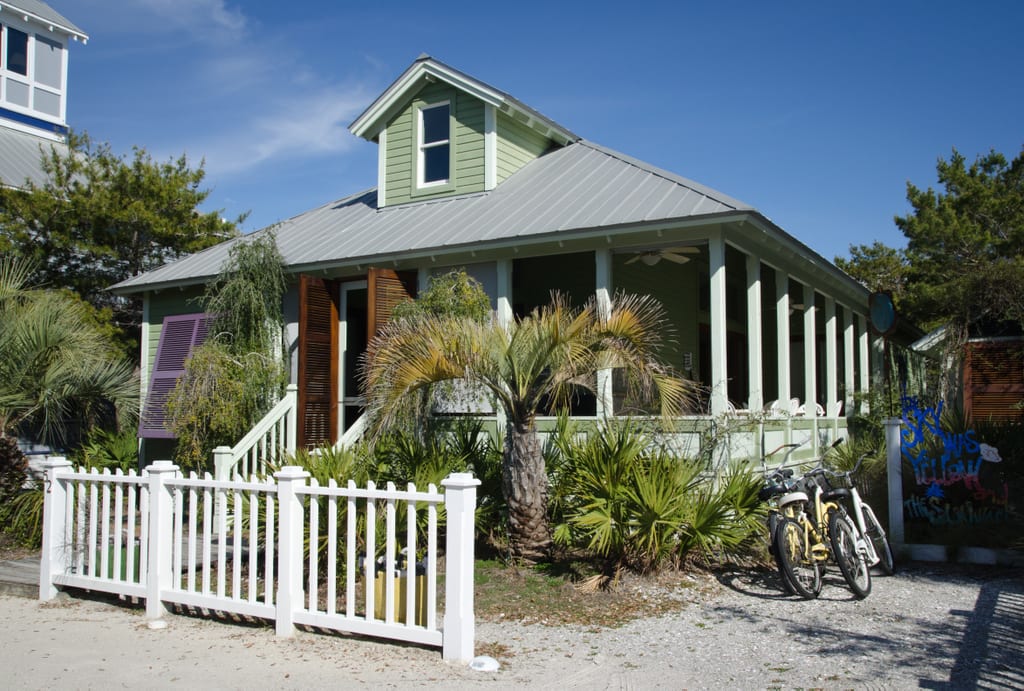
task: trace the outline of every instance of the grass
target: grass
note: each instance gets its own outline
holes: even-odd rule
[[[614,628],[640,617],[655,616],[680,609],[687,603],[682,592],[698,587],[693,577],[676,571],[667,571],[657,576],[623,575],[618,582],[606,588],[593,588],[592,582],[571,565],[550,565],[535,567],[510,565],[494,560],[477,560],[475,575],[475,610],[479,618],[492,621],[515,621],[555,626],[574,625],[602,628]]]

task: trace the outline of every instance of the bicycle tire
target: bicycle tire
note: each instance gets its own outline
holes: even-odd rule
[[[816,599],[820,593],[822,588],[822,572],[819,564],[809,556],[804,529],[798,522],[790,518],[785,518],[779,521],[776,531],[776,545],[785,578],[798,596],[804,599]]]
[[[768,522],[769,551],[776,566],[783,589],[789,595],[798,595],[792,584],[783,566],[777,542],[777,532],[778,524],[784,518],[776,512],[773,512],[769,515]]]
[[[847,516],[841,511],[834,511],[829,514],[828,523],[829,538],[832,548],[832,557],[837,563],[847,585],[858,599],[864,599],[870,594],[871,588],[870,568],[864,555],[858,551],[857,546],[855,531]]]
[[[862,502],[861,507],[865,522],[865,537],[871,541],[879,561],[876,565],[885,574],[889,576],[894,575],[895,571],[894,557],[887,537],[878,520],[870,506]]]

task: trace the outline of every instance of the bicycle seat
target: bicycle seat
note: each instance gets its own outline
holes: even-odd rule
[[[835,488],[822,495],[823,500],[828,501],[839,499],[847,499],[852,496],[849,488]]]
[[[805,492],[799,491],[795,491],[784,495],[779,500],[779,505],[781,506],[798,501],[804,502],[808,501],[808,496]]]

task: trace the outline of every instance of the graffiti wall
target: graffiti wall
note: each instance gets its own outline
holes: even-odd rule
[[[992,546],[993,536],[1004,532],[1010,521],[1010,490],[999,449],[979,438],[974,429],[951,429],[949,423],[943,424],[943,402],[924,404],[915,397],[903,397],[902,402],[902,432],[901,449],[904,461],[904,519],[908,541],[944,544],[971,542],[980,546]]]

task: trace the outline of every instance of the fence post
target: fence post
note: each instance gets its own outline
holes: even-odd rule
[[[146,588],[146,618],[152,620],[158,620],[167,613],[160,595],[163,591],[169,589],[173,581],[172,560],[173,525],[172,518],[173,502],[170,490],[165,484],[166,480],[174,477],[179,468],[170,461],[158,460],[148,466],[149,514],[148,570]]]
[[[57,474],[62,470],[70,469],[72,465],[65,457],[51,457],[42,462],[46,477],[46,488],[44,496],[44,508],[39,587],[39,600],[44,601],[51,600],[57,596],[58,590],[53,583],[54,575],[66,573],[69,562],[69,553],[71,542],[67,533],[67,486],[57,479]]]
[[[886,452],[888,475],[889,537],[891,542],[897,545],[902,545],[905,541],[903,514],[903,499],[901,433],[901,420],[897,418],[887,418],[883,420],[885,432]]]
[[[474,604],[474,529],[476,502],[476,488],[481,482],[468,473],[453,473],[440,483],[445,489],[445,501],[447,529],[445,579],[445,607],[442,654],[443,659],[469,662],[474,654],[475,623]]]
[[[304,486],[310,474],[299,466],[286,466],[274,475],[276,480],[279,509],[278,552],[278,588],[276,602],[276,634],[287,638],[295,634],[294,612],[303,605],[303,508],[301,497],[295,493],[296,488]]]
[[[213,449],[212,453],[213,457],[215,480],[220,481],[227,481],[231,479],[231,472],[233,465],[231,458],[232,454],[232,447],[220,446]]]

